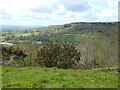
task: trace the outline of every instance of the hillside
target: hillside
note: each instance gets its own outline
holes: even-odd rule
[[[118,28],[118,22],[73,22],[75,23],[71,23],[62,25],[53,25],[45,27],[41,28],[43,29],[38,28],[37,30],[61,30],[63,34],[64,33],[76,33],[80,32],[78,33],[85,32],[99,32],[100,34],[100,32],[104,33],[112,30]]]

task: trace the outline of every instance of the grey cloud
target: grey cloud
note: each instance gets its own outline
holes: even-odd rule
[[[33,12],[42,13],[48,13],[48,14],[53,12],[57,10],[58,10],[58,6],[61,5],[63,5],[67,11],[80,12],[85,12],[91,9],[92,7],[88,4],[90,3],[85,2],[77,1],[72,2],[70,1],[65,0],[67,1],[61,1],[63,0],[59,1],[55,4],[54,4],[50,7],[46,6],[38,7],[30,10]]]
[[[64,4],[65,9],[69,11],[78,12],[84,12],[90,10],[92,7],[86,2],[76,1],[72,2],[70,1],[66,1],[64,2],[58,2],[61,3],[63,6]]]
[[[46,6],[42,7],[38,7],[31,10],[32,12],[45,13],[52,13],[53,12],[53,8],[47,7],[49,6]]]
[[[66,12],[58,12],[55,14],[63,16],[66,15]]]
[[[77,12],[83,12],[88,11],[91,7],[90,8],[89,4],[85,3],[75,3],[71,4],[66,4],[66,6],[65,6],[67,10]]]

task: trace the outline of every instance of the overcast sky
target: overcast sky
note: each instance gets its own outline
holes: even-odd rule
[[[118,21],[118,1],[120,0],[0,0],[0,24],[5,25],[38,25],[42,26],[51,25],[61,24],[75,22],[111,22]]]

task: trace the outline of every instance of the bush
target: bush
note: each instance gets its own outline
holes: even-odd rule
[[[2,50],[2,60],[5,61],[11,61],[15,63],[21,64],[21,61],[22,63],[24,59],[27,55],[24,50],[20,49],[19,47],[15,48],[12,46],[8,46],[10,45],[6,46],[8,45],[3,45],[1,46]],[[12,64],[11,66],[13,66]]]
[[[45,45],[43,46],[38,48],[37,51],[37,56],[36,61],[39,65],[48,67],[52,67],[65,68],[75,68],[77,64],[80,60],[81,54],[74,46],[66,43],[61,43],[61,44],[56,42],[52,42],[47,45]]]

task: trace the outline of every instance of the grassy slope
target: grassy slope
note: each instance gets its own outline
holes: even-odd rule
[[[22,88],[20,87],[33,88],[62,88],[60,87],[65,88],[65,87],[68,88],[100,88],[104,87],[105,88],[117,88],[118,84],[118,73],[114,71],[109,71],[105,72],[99,71],[81,70],[69,69],[65,69],[49,68],[31,67],[21,68],[7,67],[3,67],[2,72],[3,70],[3,75],[2,73],[3,78],[2,78],[3,80],[2,85],[3,83],[3,87],[17,87]]]

